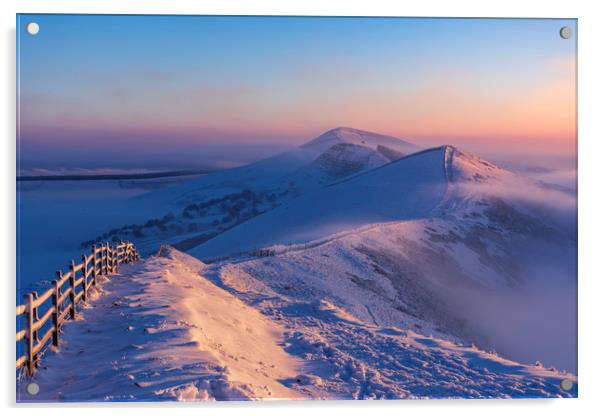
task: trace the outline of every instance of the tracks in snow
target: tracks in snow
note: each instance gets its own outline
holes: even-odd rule
[[[56,352],[48,352],[34,380],[41,386],[38,396],[29,396],[25,390],[28,379],[18,386],[19,400],[24,401],[92,401],[221,400],[244,400],[252,398],[296,398],[301,396],[282,385],[277,379],[294,376],[294,369],[285,366],[296,362],[277,346],[276,328],[233,296],[198,276],[202,263],[191,259],[189,264],[166,258],[150,258],[138,264],[123,266],[118,275],[113,276],[101,286],[103,296],[95,296],[82,312],[83,319],[67,323],[64,327],[64,340]]]

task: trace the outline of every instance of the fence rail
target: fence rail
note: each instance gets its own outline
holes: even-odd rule
[[[90,288],[98,286],[98,277],[116,273],[119,265],[139,260],[140,256],[133,243],[129,242],[121,242],[112,247],[108,242],[93,246],[90,255],[82,254],[81,263],[76,264],[74,260],[70,261],[69,270],[65,273],[58,271],[52,287],[41,294],[33,292],[27,294],[25,303],[16,306],[17,326],[16,334],[17,352],[16,369],[25,368],[28,375],[33,375],[40,361],[41,353],[51,340],[54,346],[59,346],[59,335],[63,324],[67,318],[76,319],[78,303],[87,301]],[[47,311],[42,307],[51,299]],[[51,320],[51,325],[46,324]]]

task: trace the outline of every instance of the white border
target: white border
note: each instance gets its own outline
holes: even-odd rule
[[[549,415],[586,414],[596,408],[601,409],[602,385],[600,320],[602,299],[600,257],[601,215],[600,188],[602,157],[600,119],[600,106],[602,68],[599,41],[602,37],[602,20],[595,7],[597,2],[504,0],[493,3],[473,0],[396,2],[381,0],[213,0],[2,0],[0,4],[2,25],[2,57],[0,66],[3,96],[0,102],[4,132],[1,149],[3,174],[0,183],[3,198],[1,222],[0,261],[2,265],[3,309],[7,325],[3,325],[2,356],[2,403],[11,413],[39,414],[43,412],[80,415],[84,412],[91,415],[111,413],[119,416],[139,411],[149,415],[163,415],[174,410],[184,413],[232,413],[305,415],[334,413],[339,409],[347,415],[362,415],[368,412],[395,414],[406,411],[424,414],[498,414],[535,412]],[[108,13],[147,14],[225,14],[421,16],[518,17],[558,17],[579,19],[579,281],[579,399],[566,400],[440,401],[368,403],[335,402],[273,403],[232,403],[176,405],[163,404],[121,405],[87,405],[85,411],[74,405],[48,406],[44,409],[27,406],[15,407],[13,360],[15,251],[15,68],[15,16],[16,12],[27,13]]]

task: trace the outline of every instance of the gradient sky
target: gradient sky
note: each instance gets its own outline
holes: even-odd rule
[[[214,163],[226,166],[305,142],[336,126],[349,126],[397,136],[422,145],[453,144],[483,154],[574,155],[576,139],[576,36],[566,41],[559,36],[559,27],[567,25],[576,33],[576,20],[246,17],[162,16],[20,15],[18,21],[19,109],[19,143],[21,167],[183,167]],[[39,22],[41,30],[37,36],[28,35],[24,28],[29,21]]]

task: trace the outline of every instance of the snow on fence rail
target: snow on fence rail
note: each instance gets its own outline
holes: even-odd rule
[[[17,326],[16,336],[17,350],[16,369],[25,368],[28,375],[33,375],[39,363],[41,354],[45,346],[52,340],[52,345],[58,346],[60,330],[69,313],[70,319],[75,319],[79,301],[87,302],[89,288],[97,285],[97,278],[117,272],[118,265],[139,260],[140,256],[132,242],[121,242],[113,247],[107,242],[98,245],[94,245],[89,255],[82,255],[82,262],[78,264],[71,260],[68,272],[57,271],[57,279],[53,281],[53,286],[40,295],[36,291],[26,294],[26,303],[16,306]],[[49,298],[53,300],[45,312],[40,310]],[[24,344],[20,354],[19,344],[22,340]],[[52,325],[46,324],[52,317]],[[40,337],[40,333],[45,329],[47,330]],[[67,284],[67,289],[62,288]]]

